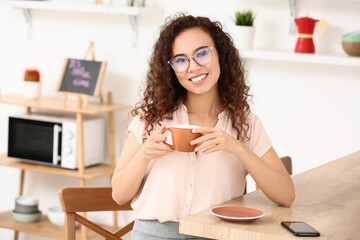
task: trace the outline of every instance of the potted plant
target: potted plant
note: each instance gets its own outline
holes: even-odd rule
[[[241,49],[251,49],[253,44],[253,41],[255,33],[255,29],[254,25],[255,15],[251,9],[247,9],[249,10],[237,11],[235,13],[235,23],[236,27],[235,32],[235,38],[238,44]]]
[[[25,70],[24,75],[24,84],[23,93],[25,98],[33,99],[37,99],[40,95],[40,74],[38,70],[34,68],[29,68]]]

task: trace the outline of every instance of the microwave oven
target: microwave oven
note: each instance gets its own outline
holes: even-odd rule
[[[9,116],[8,139],[8,156],[25,162],[71,169],[78,169],[78,146],[77,137],[78,139],[77,122],[75,116],[63,115],[44,113],[32,113],[13,116]],[[84,116],[83,120],[84,162],[85,167],[90,166],[104,162],[105,144],[105,120],[101,117],[94,117]]]

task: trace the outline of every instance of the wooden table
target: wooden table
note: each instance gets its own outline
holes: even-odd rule
[[[291,220],[305,221],[316,229],[321,233],[320,237],[314,239],[332,239],[336,240],[355,239],[360,239],[360,151],[328,163],[292,177],[295,185],[296,198],[291,208],[280,207],[272,202],[259,190],[246,195],[221,204],[222,205],[229,205],[250,207],[259,209],[264,212],[264,217],[252,222],[238,223],[232,223],[221,220],[211,214],[209,210],[204,211],[185,218],[180,221],[180,232],[186,234],[216,239],[243,239],[250,240],[254,239],[258,240],[305,239],[309,240],[309,237],[297,237],[280,225],[280,221]]]

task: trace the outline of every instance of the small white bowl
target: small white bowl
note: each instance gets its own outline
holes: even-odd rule
[[[12,211],[12,214],[15,219],[18,222],[25,223],[38,222],[41,217],[41,211],[35,212],[37,213],[19,213],[15,211]]]
[[[65,222],[65,215],[63,211],[62,210],[61,206],[54,206],[49,208],[47,213],[49,218],[50,222],[59,227],[64,228]]]
[[[36,213],[40,210],[38,210],[38,206],[36,205],[33,206],[29,205],[23,205],[17,202],[15,202],[15,207],[14,211],[18,213]]]
[[[50,222],[55,225],[63,229],[65,224],[65,214],[62,210],[61,206],[54,206],[49,208],[47,214]],[[79,227],[81,225],[77,222],[75,222],[75,227]]]
[[[17,203],[21,205],[28,206],[37,206],[38,204],[38,198],[33,196],[20,196],[15,199],[16,203]]]

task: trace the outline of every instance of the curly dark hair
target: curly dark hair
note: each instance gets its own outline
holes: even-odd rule
[[[233,127],[238,131],[238,139],[243,140],[247,139],[247,132],[249,128],[249,124],[247,118],[250,111],[250,107],[247,100],[250,96],[249,92],[249,88],[246,83],[244,66],[230,35],[223,31],[221,23],[212,21],[208,18],[204,17],[196,17],[181,13],[166,19],[165,24],[161,27],[160,35],[154,46],[154,50],[149,63],[149,69],[147,73],[146,84],[143,99],[135,105],[135,107],[131,112],[132,117],[140,114],[140,119],[145,122],[145,134],[149,134],[163,119],[172,119],[173,114],[185,100],[187,92],[181,85],[177,79],[175,74],[168,61],[172,56],[172,45],[176,37],[182,32],[187,29],[198,27],[208,33],[212,38],[218,51],[220,68],[221,70],[218,82],[218,91],[221,105],[224,109],[231,119]]]

